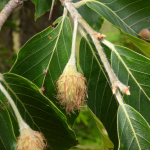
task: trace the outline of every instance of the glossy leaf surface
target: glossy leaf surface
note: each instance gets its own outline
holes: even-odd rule
[[[50,0],[32,0],[32,1],[35,5],[35,10],[36,8],[35,15],[35,20],[45,13],[46,11],[50,10],[51,5],[52,1]]]
[[[124,104],[120,106],[118,112],[118,131],[120,143],[119,146],[119,150],[127,150],[131,149],[142,150],[148,150],[150,147],[150,127],[144,118],[134,109],[128,105]]]
[[[55,28],[51,27],[51,26],[46,29],[32,38],[24,45],[20,51],[19,51],[17,60],[10,72],[21,75],[22,76],[28,79],[37,85],[40,89],[44,89],[44,94],[54,102],[63,112],[65,115],[65,109],[62,109],[62,108],[58,103],[57,99],[55,98],[57,94],[56,87],[56,81],[62,73],[65,66],[68,61],[70,54],[71,50],[72,36],[72,32],[70,22],[68,18],[64,16],[57,19],[54,24],[57,25]],[[78,114],[78,111],[76,114],[72,114],[71,116],[67,115],[69,124],[71,124],[72,125],[74,121]]]
[[[88,1],[86,2],[87,6],[88,6],[94,10],[105,18],[111,23],[117,27],[126,35],[141,49],[143,53],[149,57],[150,57],[150,45],[148,39],[146,39],[140,38],[138,34],[140,33],[142,29],[146,29],[144,28],[150,29],[150,22],[149,24],[150,18],[150,1],[140,0],[126,0],[128,1],[122,0],[96,0],[92,1]]]
[[[44,135],[47,141],[48,147],[47,149],[52,150],[59,150],[57,149],[63,150],[68,149],[71,147],[76,145],[77,143],[74,132],[69,127],[66,122],[66,118],[55,105],[40,92],[37,86],[36,86],[28,80],[20,76],[13,74],[7,73],[9,74],[4,74],[4,78],[7,84],[6,83],[6,88],[10,94],[16,105],[22,117],[29,125],[33,130],[42,132]],[[10,107],[10,113],[11,111],[13,115],[14,114],[12,109]],[[15,119],[14,115],[11,116]]]

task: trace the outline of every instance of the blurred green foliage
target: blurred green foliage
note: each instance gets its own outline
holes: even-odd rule
[[[8,19],[4,24],[0,33],[0,72],[3,73],[8,72],[14,63],[16,59],[16,55],[14,50],[12,48],[13,45],[12,40],[12,31],[16,31],[18,28],[18,26],[12,21]]]
[[[81,110],[79,115],[75,122],[74,127],[73,125],[73,130],[75,131],[77,138],[79,141],[79,145],[71,149],[72,150],[102,150],[103,143],[102,142],[99,129],[98,128],[94,118],[92,116],[88,109],[88,108],[84,107],[86,108],[82,108],[82,110]]]
[[[2,29],[4,32],[6,28],[10,28],[15,31],[16,29],[17,31],[18,27],[15,22],[7,20],[4,24],[2,28]]]
[[[0,72],[3,73],[8,72],[12,66],[15,61],[17,56],[16,55],[13,51],[8,49],[9,48],[4,47],[2,48],[0,48]]]
[[[4,7],[9,1],[10,0],[0,0],[0,12]]]

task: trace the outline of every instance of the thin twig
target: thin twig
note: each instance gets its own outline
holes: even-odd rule
[[[23,0],[11,0],[7,3],[9,4],[6,4],[6,5],[0,13],[0,31],[4,23],[9,16],[15,8],[23,4]]]
[[[76,9],[73,3],[67,0],[60,0],[63,5],[67,8],[70,13],[72,17],[73,18],[77,18],[78,21],[91,37],[100,57],[103,64],[108,74],[110,81],[112,85],[112,90],[114,95],[116,92],[118,87],[124,94],[129,95],[130,95],[129,87],[128,87],[120,82],[113,71],[106,57],[104,52],[103,51],[99,41],[95,35],[96,32],[93,30],[81,16]]]
[[[53,11],[55,0],[52,0],[51,9],[50,8],[49,20],[51,19]]]

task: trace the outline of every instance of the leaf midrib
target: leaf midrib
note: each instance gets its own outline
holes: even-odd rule
[[[58,34],[56,42],[54,47],[52,51],[51,57],[46,69],[47,71],[49,68],[49,66],[53,57],[53,55],[56,49],[58,41],[59,41],[60,34],[61,34],[64,23],[64,21],[66,17],[64,14],[62,19],[61,23],[62,22],[61,26],[59,30],[60,32]],[[45,80],[46,76],[44,76],[42,86],[43,87]],[[54,83],[52,79],[53,84],[54,86]]]
[[[128,121],[133,132],[135,138],[137,142],[139,149],[141,150],[141,149],[138,139],[136,135],[136,133],[133,127],[129,117],[124,106],[124,105],[124,104],[120,106],[122,106],[125,113]]]
[[[118,52],[112,44],[111,45],[111,46],[106,44],[117,56],[122,63],[125,67],[128,72],[136,83],[138,85],[140,90],[142,90],[142,91],[148,99],[150,101],[148,96],[138,82],[135,78],[130,70],[127,65],[126,65],[121,57]],[[105,44],[105,43],[104,42],[104,44]]]

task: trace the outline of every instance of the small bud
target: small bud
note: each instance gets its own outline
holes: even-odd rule
[[[115,94],[118,88],[117,86],[113,86],[112,89],[112,93]]]
[[[113,83],[112,87],[112,91],[114,95],[119,87],[120,91],[123,93],[123,97],[125,95],[130,95],[129,87],[131,86],[127,86],[123,84],[118,80],[117,80]]]
[[[106,37],[106,35],[99,33],[95,32],[97,33],[92,34],[96,36],[99,41],[103,41],[101,40]]]
[[[33,131],[29,126],[26,128],[24,128],[20,130],[20,136],[18,138],[16,149],[17,150],[43,150],[45,149],[47,145],[46,140],[43,135],[43,134],[37,131]]]
[[[144,38],[148,38],[150,34],[149,30],[148,29],[145,29],[141,30],[141,31],[139,35],[140,37]]]
[[[129,90],[130,86],[128,86],[124,91],[123,93],[127,95],[130,95],[130,91]]]
[[[59,101],[62,106],[66,107],[66,113],[69,114],[72,112],[74,113],[74,110],[79,110],[81,107],[82,102],[84,102],[86,97],[87,97],[87,88],[85,84],[86,80],[82,74],[78,72],[77,73],[76,66],[74,65],[66,65],[66,66],[62,74],[59,78],[56,84],[57,90],[57,97],[56,97]]]

